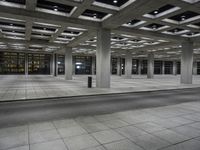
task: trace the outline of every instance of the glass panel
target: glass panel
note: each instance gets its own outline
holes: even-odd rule
[[[154,61],[154,74],[162,74],[162,68],[163,62],[161,61]]]
[[[75,61],[74,60],[75,64],[75,74],[91,74],[92,61],[92,57],[90,56],[76,56],[74,57]]]
[[[25,72],[25,57],[24,53],[18,53],[4,52],[0,52],[0,74],[24,74]]]
[[[142,60],[141,67],[141,74],[147,74],[147,60]]]
[[[117,74],[117,58],[112,58],[111,64],[112,66],[112,72],[110,73],[114,74]]]
[[[171,61],[165,61],[165,74],[173,74],[173,62]]]
[[[59,55],[58,58],[58,74],[63,74],[61,75],[65,74],[65,56],[63,55]]]
[[[133,59],[132,62],[132,74],[138,74],[138,60]]]
[[[29,74],[50,74],[50,59],[51,55],[45,54],[29,54],[28,57],[28,66]]]
[[[200,74],[200,62],[197,62],[197,74]]]

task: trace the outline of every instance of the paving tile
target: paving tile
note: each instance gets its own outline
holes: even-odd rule
[[[199,150],[200,148],[200,141],[194,140],[188,140],[190,141],[186,141],[186,142],[175,145],[162,149],[163,150]]]
[[[92,136],[96,138],[95,139],[101,143],[102,144],[108,143],[120,140],[126,138],[122,136],[116,132],[112,130],[104,130],[106,131],[95,132],[97,133],[92,133]]]
[[[147,132],[151,133],[164,130],[167,129],[163,127],[151,122],[147,122],[145,123],[139,124],[135,124],[134,126]]]
[[[30,150],[67,150],[67,149],[63,141],[61,140],[54,140],[56,141],[51,141],[42,143],[32,144],[30,146]]]
[[[189,126],[179,126],[181,127],[172,128],[170,129],[178,133],[186,136],[190,138],[192,138],[199,137],[200,135],[200,130],[197,129]]]
[[[196,122],[191,124],[187,125],[192,127],[200,130],[200,122]]]
[[[96,146],[98,147],[94,147],[86,149],[84,150],[107,150],[102,146]]]
[[[58,131],[62,138],[72,137],[73,136],[77,136],[82,134],[86,134],[88,132],[86,130],[79,126],[73,126],[75,127],[63,128],[59,128]]]
[[[14,148],[8,149],[9,150],[29,150],[29,145],[25,145],[27,146],[22,146]]]
[[[0,150],[2,150],[12,148],[23,146],[28,145],[28,133],[26,132],[20,132],[22,133],[18,133],[11,135],[13,136],[9,136],[1,137],[0,140]]]
[[[114,142],[107,144],[103,145],[105,146],[107,150],[144,150],[142,148],[130,141],[126,139],[125,140],[121,140],[121,141]]]
[[[67,146],[69,150],[80,150],[89,148],[99,146],[100,144],[91,136],[87,134],[85,135],[77,136],[69,138],[65,138],[64,141]]]
[[[153,133],[153,135],[154,135],[160,138],[161,139],[163,139],[167,141],[172,144],[174,144],[185,141],[189,139],[188,137],[178,133],[171,130],[165,130],[161,131]]]
[[[116,120],[111,120],[103,122],[101,122],[110,128],[114,128],[112,129],[117,128],[129,125],[129,124],[119,119],[114,119]]]
[[[101,123],[93,123],[89,124],[81,123],[83,124],[79,124],[89,133],[91,133],[100,131],[110,129],[108,127]]]
[[[148,133],[144,131],[133,126],[127,126],[125,127],[119,128],[114,131],[116,131],[120,133],[122,135],[128,138],[130,138],[134,136],[138,136],[143,135]]]
[[[0,138],[3,137],[8,136],[12,136],[18,134],[16,133],[27,132],[28,134],[28,126],[16,126],[18,127],[14,127],[4,128],[0,129]]]
[[[30,124],[29,127],[29,132],[34,132],[47,130],[54,129],[56,128],[54,126],[53,123],[49,122],[44,122],[42,123],[38,123]]]
[[[49,129],[51,130],[47,130],[35,132],[30,133],[29,136],[30,144],[38,143],[43,142],[51,141],[52,140],[59,139],[60,137],[57,131],[55,130],[57,129]]]
[[[76,120],[70,119],[66,119],[62,120],[58,120],[54,121],[53,122],[57,129],[58,128],[66,128],[75,126],[79,125],[74,121]]]
[[[146,150],[155,150],[160,149],[162,148],[170,145],[171,144],[166,141],[162,140],[159,138],[150,134],[146,134],[144,135],[132,137],[131,138],[132,141]]]

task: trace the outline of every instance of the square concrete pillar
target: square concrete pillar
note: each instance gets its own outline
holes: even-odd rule
[[[164,76],[165,72],[165,61],[162,61],[162,73]]]
[[[92,68],[91,66],[92,71],[92,75],[95,75],[95,67],[96,63],[95,56],[93,56],[92,59]]]
[[[181,63],[181,83],[186,84],[192,84],[192,80],[193,64],[193,43],[190,41],[186,41],[182,43],[182,48]]]
[[[175,61],[173,61],[173,75],[177,75],[177,62]]]
[[[120,76],[121,76],[122,72],[121,61],[121,57],[117,57],[117,75]]]
[[[197,75],[197,61],[194,61],[193,66],[193,75]]]
[[[99,28],[97,32],[97,43],[96,60],[96,86],[99,88],[110,88],[110,67],[111,65],[110,60],[111,56],[110,51],[111,31],[108,29]]]
[[[53,59],[54,55],[52,54],[50,58],[50,75],[53,75]]]
[[[148,53],[148,58],[147,71],[147,78],[153,78],[154,76],[154,54],[152,53]]]
[[[73,69],[72,54],[72,48],[70,47],[66,47],[65,50],[65,80],[72,80],[72,73]]]
[[[125,76],[127,79],[131,79],[132,77],[132,53],[129,51],[126,52],[125,63]]]
[[[28,53],[25,53],[25,75],[28,75]]]
[[[57,68],[57,56],[54,52],[52,62],[52,74],[53,76],[57,76],[57,70],[56,72]]]

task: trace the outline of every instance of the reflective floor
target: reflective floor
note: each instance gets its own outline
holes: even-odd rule
[[[87,76],[84,75],[80,76],[73,76],[73,80],[69,81],[64,80],[64,76],[55,77],[44,75],[32,75],[28,76],[20,75],[0,75],[0,101],[4,101],[26,99],[48,98],[53,97],[64,97],[68,96],[89,95],[112,93],[134,92],[139,91],[148,91],[157,90],[174,89],[183,88],[200,87],[200,76],[194,76],[193,85],[180,85],[180,76],[166,75],[157,75],[152,79],[147,79],[146,76],[138,76],[136,75],[131,78],[133,79],[125,79],[125,77],[113,76],[111,78],[111,89],[103,89],[95,88],[95,76],[93,76],[93,88],[89,89],[87,87]]]

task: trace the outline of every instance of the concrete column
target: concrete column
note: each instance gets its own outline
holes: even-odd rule
[[[197,61],[194,61],[193,66],[193,75],[197,75]]]
[[[76,61],[77,60],[73,59],[73,55],[72,58],[72,64],[73,62],[72,67],[73,67],[72,70],[72,74],[75,75],[76,65]]]
[[[25,75],[28,75],[28,53],[25,53]]]
[[[65,80],[72,80],[72,68],[73,70],[72,65],[73,67],[72,62],[72,48],[70,47],[66,47],[65,52]]]
[[[95,56],[93,56],[92,59],[92,75],[95,75],[95,64],[96,66],[95,60]]]
[[[132,77],[132,55],[130,51],[128,51],[126,52],[125,63],[125,77],[129,79],[133,78]]]
[[[110,73],[112,76],[112,58],[111,56],[110,63]]]
[[[110,49],[111,31],[108,29],[99,28],[97,32],[97,44],[96,61],[96,86],[99,88],[110,88],[110,57],[111,59]]]
[[[117,75],[120,76],[121,76],[122,72],[121,65],[121,57],[118,57],[117,60]]]
[[[176,61],[173,61],[173,75],[177,75],[177,65]]]
[[[56,77],[57,76],[56,71],[57,64],[56,66],[57,63],[56,56],[55,52],[53,55],[53,57],[52,62],[53,60],[52,65],[52,75]]]
[[[138,64],[138,75],[141,75],[142,64],[142,60],[139,59]]]
[[[153,53],[149,53],[148,55],[148,59],[147,70],[147,78],[153,78],[154,76],[154,54]]]
[[[193,43],[190,41],[186,41],[182,43],[182,49],[181,64],[181,83],[186,84],[192,84],[192,79],[193,63]]]
[[[164,76],[165,72],[165,61],[162,61],[162,73]]]
[[[50,75],[53,75],[53,59],[54,55],[52,53],[50,60]]]

